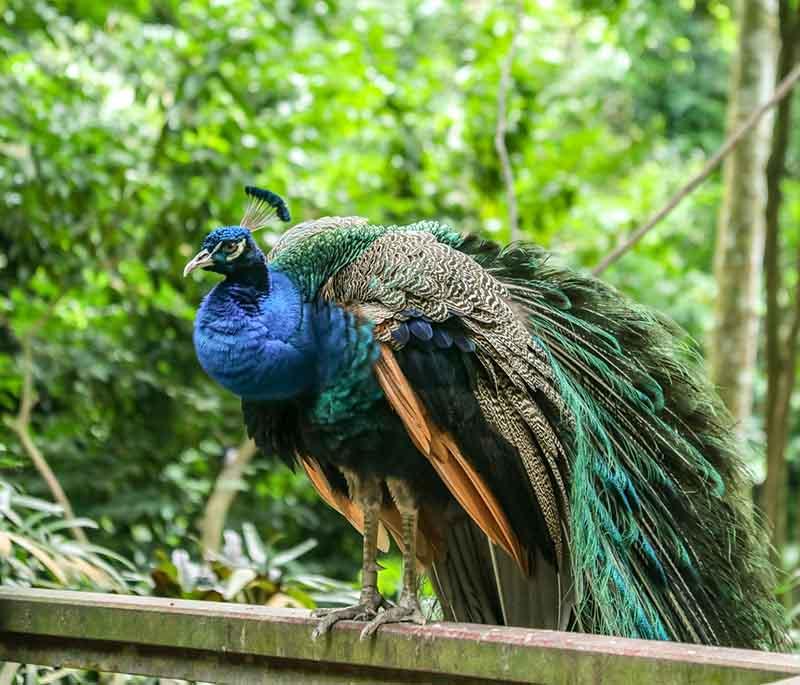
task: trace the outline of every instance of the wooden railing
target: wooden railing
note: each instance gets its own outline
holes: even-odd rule
[[[520,683],[557,684],[612,683],[664,685],[699,684],[799,683],[800,656],[546,631],[446,623],[423,626],[397,625],[384,627],[371,641],[359,642],[359,625],[343,622],[326,638],[314,643],[309,637],[314,624],[305,611],[273,609],[257,606],[61,591],[0,588],[0,660],[233,684],[268,683],[449,683]]]

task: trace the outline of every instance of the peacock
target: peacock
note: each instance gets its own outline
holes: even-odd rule
[[[241,399],[245,425],[260,449],[304,470],[319,495],[363,535],[362,588],[355,606],[316,611],[315,639],[344,619],[365,621],[363,639],[388,622],[425,622],[417,596],[419,570],[428,574],[446,619],[771,650],[786,645],[781,609],[772,596],[773,576],[765,554],[765,534],[745,494],[748,481],[730,419],[707,382],[685,334],[668,319],[634,303],[600,280],[555,264],[543,250],[525,242],[504,246],[433,221],[383,226],[359,217],[324,217],[294,225],[264,254],[252,235],[275,217],[290,222],[287,204],[272,191],[247,186],[248,206],[241,223],[213,229],[183,273],[204,269],[224,276],[203,300],[195,319],[194,342],[199,363],[211,378]],[[392,538],[403,553],[402,591],[394,604],[378,592],[378,552],[386,550]]]

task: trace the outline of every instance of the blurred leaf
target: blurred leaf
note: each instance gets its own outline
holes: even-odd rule
[[[257,577],[257,573],[252,569],[245,568],[234,570],[225,582],[223,595],[226,600],[230,601],[240,593],[251,581]]]
[[[267,558],[265,553],[264,544],[257,532],[255,526],[248,522],[243,524],[242,528],[243,534],[247,548],[248,555],[252,562],[260,566],[266,563]],[[274,563],[280,565],[279,561]]]
[[[12,546],[10,537],[8,533],[0,531],[0,556],[5,557],[10,557],[12,550]]]
[[[287,550],[276,555],[272,558],[271,565],[275,567],[281,567],[305,554],[317,546],[317,541],[314,539],[309,539]]]
[[[7,536],[10,541],[18,545],[28,552],[40,562],[53,576],[61,585],[68,585],[68,578],[61,568],[51,556],[38,545],[30,540],[18,535],[7,533]]]

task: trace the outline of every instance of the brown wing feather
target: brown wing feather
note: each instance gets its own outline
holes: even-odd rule
[[[497,499],[461,452],[453,438],[435,425],[403,373],[391,349],[386,345],[381,345],[381,355],[375,367],[376,376],[388,400],[403,422],[409,435],[416,446],[430,461],[439,476],[452,494],[468,514],[492,541],[504,549],[517,563],[524,572],[528,573],[528,558]]]
[[[310,481],[318,493],[326,503],[346,518],[357,531],[363,535],[364,525],[363,514],[357,505],[345,495],[334,490],[321,468],[313,459],[301,455],[297,455],[298,460],[303,467]],[[386,528],[383,524],[379,527],[377,543],[379,550],[385,553],[389,551],[389,540]]]

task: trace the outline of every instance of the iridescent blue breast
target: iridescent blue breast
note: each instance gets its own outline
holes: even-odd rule
[[[194,343],[201,366],[218,383],[243,399],[258,400],[274,400],[291,398],[309,390],[314,384],[317,374],[317,363],[311,327],[307,323],[307,308],[288,278],[278,272],[270,275],[270,287],[267,291],[227,281],[218,284],[203,302],[195,322]]]

